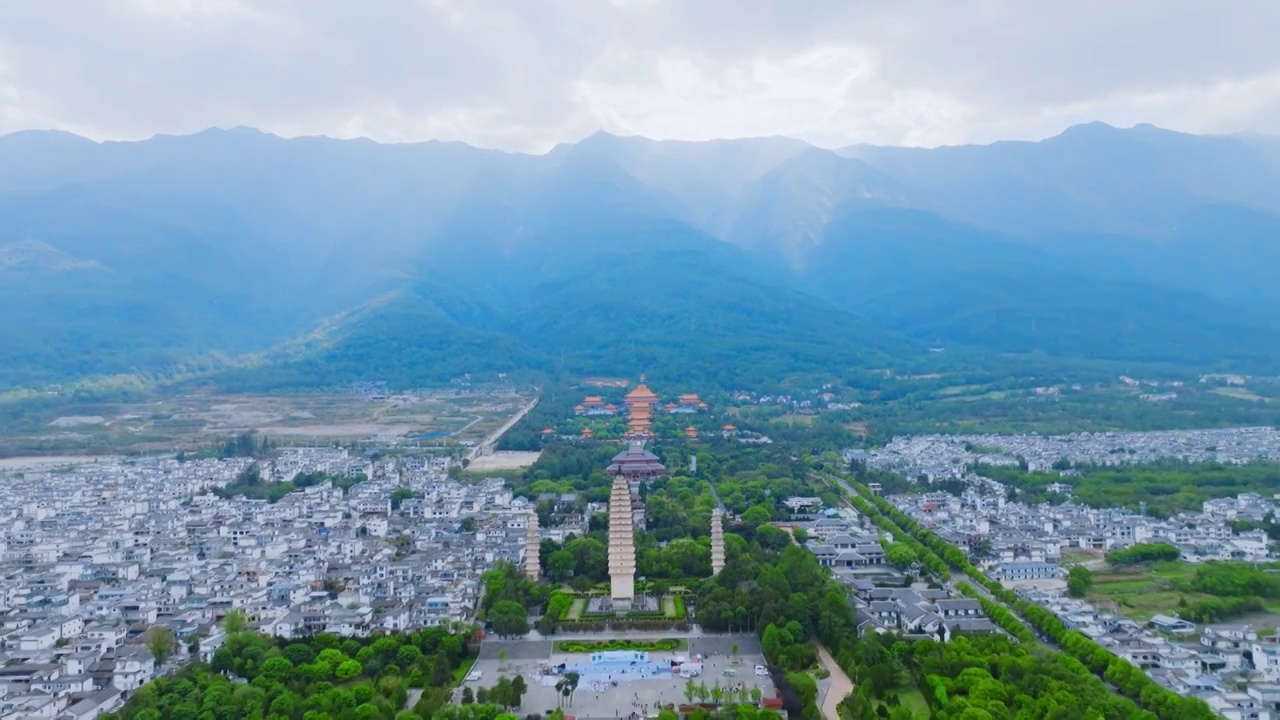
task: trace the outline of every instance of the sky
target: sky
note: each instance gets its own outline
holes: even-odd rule
[[[673,140],[788,134],[827,148],[859,143],[925,146],[1048,137],[1075,123],[1099,120],[1122,126],[1145,122],[1193,133],[1280,132],[1280,3],[1273,0],[1072,0],[321,0],[0,0],[0,133],[26,129],[62,129],[96,139],[133,139],[244,125],[287,136],[369,137],[378,141],[459,140],[480,146],[538,152],[599,130]]]

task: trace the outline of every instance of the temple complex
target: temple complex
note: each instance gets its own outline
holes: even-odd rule
[[[643,443],[639,441],[631,441],[626,450],[616,454],[605,471],[616,479],[620,478],[632,483],[653,479],[666,474],[666,468],[655,454],[646,450]]]
[[[538,516],[536,512],[530,512],[526,522],[525,551],[523,561],[525,575],[532,580],[537,581],[540,575],[540,540]]]
[[[680,394],[677,403],[669,403],[666,407],[666,411],[671,414],[693,414],[706,411],[708,409],[708,405],[700,399],[698,395],[694,393]]]
[[[725,568],[725,551],[723,525],[723,509],[716,508],[712,511],[710,532],[711,546],[711,562],[713,575],[717,575]]]
[[[609,521],[607,555],[610,580],[610,598],[614,611],[620,614],[630,611],[635,598],[634,583],[636,569],[632,496],[629,482],[624,477],[615,476],[610,492],[608,514]]]
[[[616,414],[618,409],[614,404],[608,403],[600,396],[586,396],[582,402],[574,407],[575,414],[581,416],[612,416]]]

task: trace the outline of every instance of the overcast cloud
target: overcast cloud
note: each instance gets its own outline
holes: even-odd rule
[[[1097,119],[1120,125],[1148,122],[1190,132],[1280,132],[1280,3],[1275,0],[1074,0],[300,0],[0,0],[0,131],[56,127],[99,139],[195,132],[210,126],[248,125],[284,135],[317,134],[394,141],[446,139],[509,149],[540,151],[596,131],[685,139],[786,134],[829,147],[859,142],[930,145],[1046,137],[1072,124]]]

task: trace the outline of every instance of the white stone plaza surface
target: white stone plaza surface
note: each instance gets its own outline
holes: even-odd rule
[[[683,658],[694,662],[702,654],[702,674],[692,680],[711,688],[718,682],[722,688],[740,684],[748,690],[759,687],[763,698],[777,697],[770,677],[757,675],[754,668],[763,662],[758,639],[751,634],[685,637],[689,649],[647,652],[647,662],[636,664],[609,662],[600,670],[590,669],[590,653],[555,653],[551,641],[525,642],[486,642],[473,669],[480,672],[480,679],[464,684],[474,690],[493,686],[499,677],[524,676],[529,687],[520,709],[520,714],[545,713],[558,707],[554,677],[540,678],[539,671],[565,663],[567,671],[584,670],[571,705],[561,702],[566,714],[582,718],[606,718],[626,717],[634,713],[656,715],[655,705],[686,703],[686,678],[668,671],[670,660]],[[739,653],[731,654],[736,644]]]

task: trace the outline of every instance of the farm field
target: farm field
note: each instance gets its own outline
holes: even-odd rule
[[[1146,622],[1155,614],[1177,615],[1181,609],[1202,601],[1218,599],[1212,594],[1179,590],[1174,583],[1188,580],[1203,566],[1178,560],[1120,569],[1095,570],[1093,588],[1087,599],[1101,610],[1111,611],[1139,622]],[[1280,614],[1280,603],[1268,606],[1268,612],[1231,620],[1237,622],[1267,618],[1274,622]]]
[[[200,450],[211,447],[243,433],[262,433],[281,445],[374,443],[394,446],[477,445],[529,401],[515,394],[461,394],[454,391],[432,391],[373,398],[346,392],[285,395],[229,395],[200,393],[156,397],[142,402],[56,403],[0,415],[0,458],[157,453]]]

